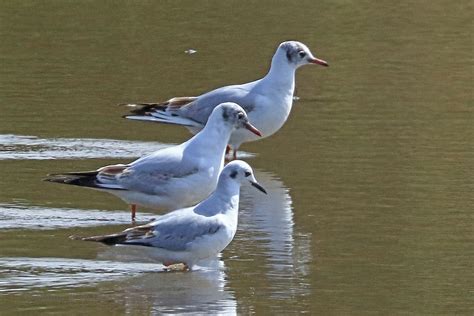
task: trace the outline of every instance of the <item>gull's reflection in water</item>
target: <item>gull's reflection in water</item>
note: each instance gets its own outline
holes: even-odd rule
[[[94,299],[98,301],[113,301],[124,308],[127,314],[160,314],[168,312],[188,312],[199,313],[210,312],[228,315],[236,314],[236,304],[233,294],[225,290],[226,278],[222,261],[216,258],[207,262],[203,262],[199,269],[190,273],[184,272],[163,272],[160,264],[146,262],[146,258],[140,262],[132,262],[132,256],[128,254],[124,256],[116,256],[112,253],[105,252],[101,257],[106,257],[112,260],[98,260],[55,258],[0,258],[0,297],[4,295],[24,293],[28,291],[40,291],[45,288],[52,291],[73,291],[78,288],[89,289],[74,295],[80,296],[89,293],[94,293]]]
[[[312,260],[311,249],[311,235],[302,233],[296,231],[294,225],[292,201],[289,191],[278,177],[269,172],[256,170],[256,177],[259,182],[267,191],[268,195],[263,195],[258,192],[247,187],[242,190],[239,218],[239,231],[237,235],[239,240],[234,240],[235,243],[246,244],[259,253],[252,253],[252,256],[259,256],[263,258],[257,262],[264,262],[266,278],[265,282],[270,285],[268,294],[272,297],[286,297],[290,294],[301,295],[310,292],[309,282],[306,278],[309,273],[309,264]],[[244,245],[235,245],[241,250]]]
[[[218,257],[204,261],[200,261],[198,266],[194,268],[192,272],[167,272],[163,271],[164,266],[156,263],[146,252],[148,248],[138,247],[122,247],[108,247],[97,256],[102,260],[132,263],[137,261],[142,263],[150,263],[155,262],[156,270],[154,273],[146,273],[129,279],[120,286],[119,292],[127,313],[133,314],[140,313],[185,313],[189,312],[196,313],[205,313],[209,312],[228,315],[236,314],[236,302],[233,293],[226,289],[226,277],[224,262]]]
[[[134,314],[145,306],[149,306],[144,312],[149,312],[161,314],[170,312],[188,313],[186,312],[199,313],[216,313],[228,315],[232,315],[236,314],[236,302],[233,294],[224,289],[226,276],[222,267],[217,269],[213,268],[204,268],[190,273],[184,272],[175,272],[146,274],[128,281],[126,285],[122,289],[125,308],[127,313]]]

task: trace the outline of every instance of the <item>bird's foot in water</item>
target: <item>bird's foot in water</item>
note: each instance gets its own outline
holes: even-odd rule
[[[189,271],[191,270],[187,264],[183,263],[178,263],[164,262],[163,265],[165,266],[163,270],[167,272],[182,272]]]

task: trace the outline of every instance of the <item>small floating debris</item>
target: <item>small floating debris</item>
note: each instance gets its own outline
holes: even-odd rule
[[[293,97],[293,101],[299,101],[300,99],[300,97],[295,95]]]
[[[197,50],[191,49],[187,49],[189,50],[185,50],[184,52],[189,55],[191,55],[197,53]]]

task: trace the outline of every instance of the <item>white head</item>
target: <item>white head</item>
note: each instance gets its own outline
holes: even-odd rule
[[[291,65],[296,68],[308,64],[318,64],[327,67],[329,66],[327,62],[321,59],[314,57],[308,47],[304,44],[300,42],[296,41],[285,41],[279,45],[274,58],[278,56],[278,58],[284,60]]]
[[[207,123],[211,122],[215,123],[220,122],[234,129],[244,128],[257,135],[262,136],[259,130],[249,123],[248,117],[244,109],[237,104],[230,102],[225,102],[227,103],[222,103],[215,107],[210,116]]]
[[[245,183],[249,183],[256,188],[262,192],[266,194],[265,190],[257,181],[254,176],[252,168],[245,162],[241,160],[234,160],[226,165],[222,171],[219,177],[219,182],[224,181],[231,181],[237,183],[239,186]]]

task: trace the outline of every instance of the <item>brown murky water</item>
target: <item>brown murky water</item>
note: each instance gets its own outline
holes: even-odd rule
[[[1,314],[37,312],[127,313],[131,314],[201,312],[229,314],[306,312],[319,315],[474,314],[473,230],[474,180],[474,143],[472,1],[337,1],[319,1],[242,3],[235,1],[180,2],[6,1],[0,3],[0,301]],[[123,121],[117,102],[161,100],[184,94],[194,95],[221,85],[249,81],[264,75],[277,43],[287,39],[298,39],[331,64],[331,68],[305,67],[296,74],[299,99],[286,126],[272,138],[243,146],[245,158],[256,170],[256,176],[269,191],[268,197],[244,188],[242,195],[240,225],[236,238],[219,259],[193,273],[160,273],[157,265],[135,254],[66,238],[73,234],[85,235],[112,232],[127,227],[128,214],[122,202],[106,194],[39,181],[48,172],[96,168],[107,163],[123,162],[170,144],[184,141],[190,135],[182,128]],[[143,220],[156,215],[142,212]],[[183,53],[187,49],[198,50],[193,55]]]

